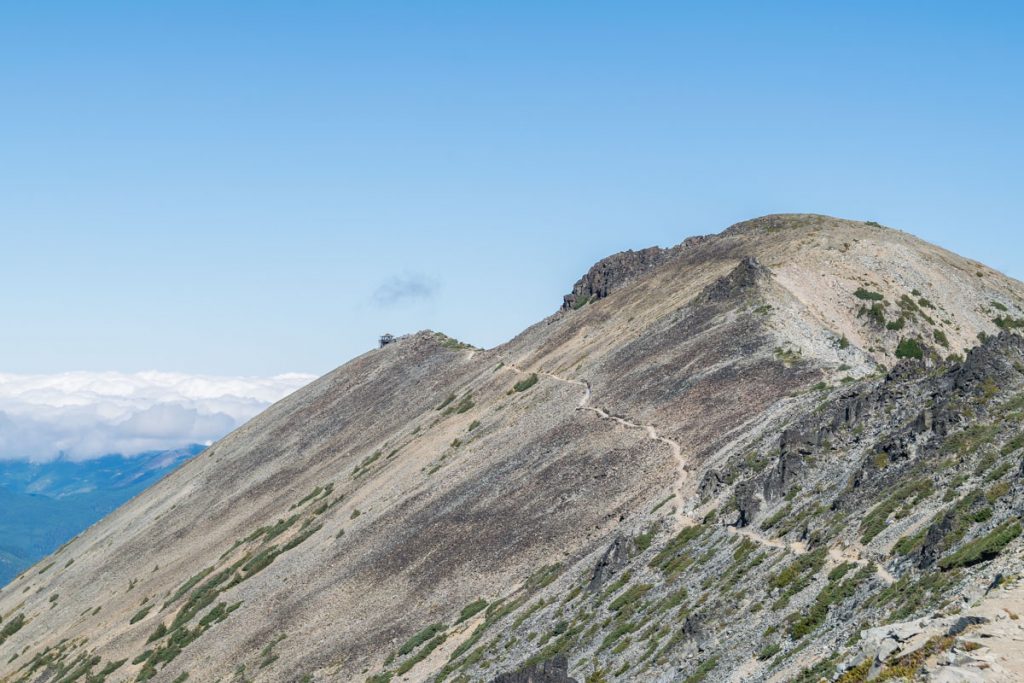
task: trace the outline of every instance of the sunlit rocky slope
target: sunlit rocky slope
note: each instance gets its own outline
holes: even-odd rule
[[[809,215],[763,217],[668,249],[616,255],[599,263],[574,287],[561,310],[497,349],[478,350],[431,331],[415,334],[361,356],[280,402],[20,576],[0,594],[0,681],[422,681],[426,680],[653,681],[865,680],[871,675],[972,673],[1013,681],[1010,623],[994,615],[1019,601],[1021,470],[1024,375],[1024,286],[988,268],[881,225]],[[989,628],[984,648],[968,645]]]

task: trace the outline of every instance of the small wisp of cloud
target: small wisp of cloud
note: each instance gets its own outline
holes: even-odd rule
[[[373,303],[383,307],[391,307],[431,300],[436,296],[440,288],[440,283],[436,278],[420,273],[406,273],[390,277],[378,286],[372,296]]]

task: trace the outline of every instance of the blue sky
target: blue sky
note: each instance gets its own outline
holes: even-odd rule
[[[1019,220],[1024,213],[1021,10],[1019,3],[771,3],[513,2],[0,3],[0,286],[2,371],[24,373],[99,370],[268,375],[290,371],[322,373],[372,346],[378,333],[435,328],[479,345],[494,346],[549,313],[592,262],[614,251],[677,242],[759,214],[786,211],[819,212],[895,225],[1022,278]]]

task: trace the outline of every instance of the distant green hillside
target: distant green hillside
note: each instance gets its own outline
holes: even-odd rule
[[[200,452],[203,447],[193,446],[185,449],[147,453],[129,458],[117,455],[81,462],[58,460],[45,463],[33,463],[25,461],[0,461],[0,586],[4,585],[39,559],[45,556],[132,497],[147,488],[183,462]]]

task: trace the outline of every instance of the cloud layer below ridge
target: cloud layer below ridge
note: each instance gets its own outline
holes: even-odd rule
[[[265,378],[202,376],[160,372],[120,373],[71,372],[51,375],[30,375],[0,374],[0,459],[28,459],[42,462],[61,456],[82,460],[113,453],[128,455],[216,440],[254,416],[271,404],[310,382],[315,376],[295,373]]]

